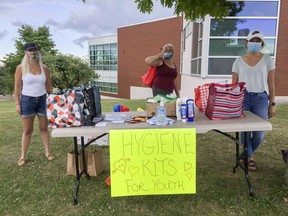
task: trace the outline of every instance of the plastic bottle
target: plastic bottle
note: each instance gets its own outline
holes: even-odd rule
[[[156,119],[157,121],[157,125],[166,125],[167,123],[166,108],[164,105],[164,103],[162,100],[160,103],[160,106],[157,107],[157,115]]]
[[[194,108],[194,101],[193,99],[189,99],[186,101],[187,107],[187,114],[188,122],[193,122],[194,120],[195,115]]]
[[[181,107],[182,99],[181,98],[177,98],[176,103],[176,114],[177,120],[181,120]]]
[[[187,118],[187,107],[186,103],[183,103],[182,101],[181,108],[181,116],[182,122],[186,122]]]

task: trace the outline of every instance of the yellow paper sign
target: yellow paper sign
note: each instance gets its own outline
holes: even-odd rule
[[[192,128],[190,129],[146,129],[124,130],[110,130],[110,164],[111,186],[111,197],[122,196],[151,195],[160,194],[189,194],[196,193],[196,130]]]

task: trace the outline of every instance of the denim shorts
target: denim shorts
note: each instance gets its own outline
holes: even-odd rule
[[[21,116],[24,117],[32,117],[36,115],[41,116],[46,116],[46,94],[43,95],[38,97],[33,97],[29,96],[21,95]]]

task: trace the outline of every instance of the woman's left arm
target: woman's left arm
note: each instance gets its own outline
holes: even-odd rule
[[[271,104],[275,102],[275,69],[274,69],[270,71],[269,71],[268,75],[268,79],[269,95],[269,118],[271,118],[275,115],[276,109],[275,105],[273,106],[271,106],[273,105]]]
[[[48,94],[54,93],[53,92],[52,85],[49,69],[48,70],[47,66],[43,65],[43,68],[45,72],[46,78],[46,90]]]
[[[180,96],[179,91],[176,84],[176,77],[174,80],[174,87],[175,93],[178,99]]]

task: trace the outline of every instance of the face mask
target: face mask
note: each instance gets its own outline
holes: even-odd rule
[[[173,53],[167,52],[166,51],[163,55],[164,59],[171,59],[173,57]]]
[[[249,42],[248,41],[247,46],[248,51],[254,53],[259,52],[262,46],[262,43],[260,42]]]
[[[40,58],[39,57],[38,51],[33,51],[29,52],[28,50],[28,55],[30,60],[32,61],[36,61]]]

